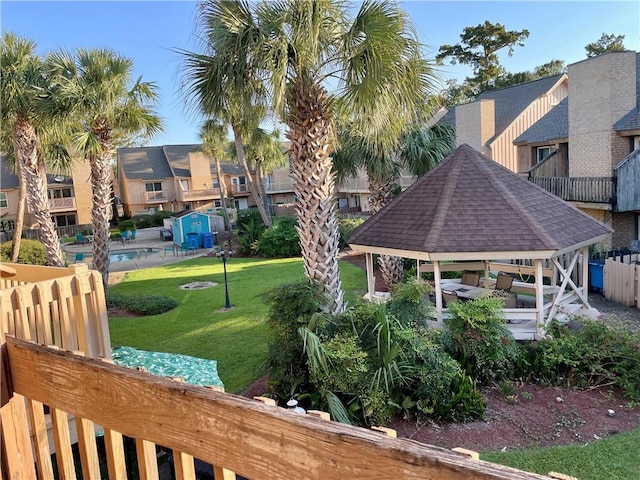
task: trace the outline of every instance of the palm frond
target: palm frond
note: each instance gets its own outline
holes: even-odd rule
[[[303,340],[303,351],[306,355],[308,363],[312,371],[322,371],[326,373],[327,371],[329,360],[323,345],[319,337],[308,328],[306,327],[300,327],[298,330],[299,335]]]
[[[342,423],[351,425],[352,423],[350,419],[349,411],[347,409],[338,397],[333,393],[329,391],[325,393],[325,400],[330,413],[333,420]]]

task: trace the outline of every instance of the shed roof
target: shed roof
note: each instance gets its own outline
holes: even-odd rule
[[[18,188],[19,184],[17,175],[15,173],[9,166],[5,155],[1,154],[0,157],[0,190],[8,190]]]
[[[392,202],[356,229],[349,240],[355,250],[363,250],[364,246],[399,254],[408,258],[425,258],[425,253],[434,258],[459,258],[462,253],[478,254],[477,258],[487,259],[505,252],[527,252],[531,256],[522,258],[550,258],[554,253],[593,243],[611,232],[610,228],[557,197],[517,175],[464,144],[459,147],[436,167],[410,187]]]

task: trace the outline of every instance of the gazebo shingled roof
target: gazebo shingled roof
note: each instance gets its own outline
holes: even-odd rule
[[[355,250],[362,250],[363,246],[383,249],[390,255],[394,249],[405,258],[425,258],[425,254],[442,259],[450,252],[452,260],[460,253],[483,253],[476,258],[492,258],[491,253],[528,252],[527,258],[550,258],[553,254],[597,242],[612,231],[609,227],[481,154],[465,144],[460,146],[436,167],[405,191],[401,195],[354,231],[349,242]]]

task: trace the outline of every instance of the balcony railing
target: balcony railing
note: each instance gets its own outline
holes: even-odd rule
[[[283,182],[273,182],[265,184],[265,191],[268,193],[291,192],[294,190],[294,185],[292,181],[285,181]]]
[[[616,181],[616,177],[529,177],[530,181],[566,201],[615,204]]]
[[[369,193],[369,184],[367,179],[362,177],[352,178],[346,179],[339,183],[337,186],[338,191],[346,193]],[[397,184],[404,190],[416,182],[417,177],[408,175],[404,175],[397,179]]]
[[[231,187],[231,191],[232,195],[248,195],[250,192],[247,184],[242,184],[238,185],[232,185]]]
[[[148,203],[160,203],[168,201],[168,197],[166,192],[164,191],[153,191],[151,192],[145,192],[145,201]]]
[[[76,201],[75,197],[66,197],[62,198],[57,198],[49,199],[50,205],[50,211],[52,212],[67,211],[76,209]],[[33,213],[31,208],[29,205],[28,209],[29,213]]]
[[[219,188],[208,188],[210,189],[192,190],[186,190],[182,192],[183,200],[196,200],[217,198],[220,196],[220,192]]]

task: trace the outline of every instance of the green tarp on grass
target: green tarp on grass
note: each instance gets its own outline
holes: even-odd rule
[[[131,368],[144,367],[148,372],[159,376],[183,378],[187,383],[199,386],[224,386],[217,373],[217,361],[204,359],[178,354],[145,351],[125,346],[112,347],[112,357],[115,364]]]

